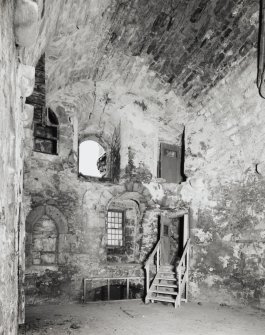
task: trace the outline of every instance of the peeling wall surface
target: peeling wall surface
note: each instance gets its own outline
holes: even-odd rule
[[[65,0],[56,1],[46,0],[43,8],[43,2],[21,1],[15,12],[14,1],[1,1],[1,64],[0,75],[1,101],[0,184],[1,188],[0,211],[0,334],[16,334],[16,320],[23,320],[23,307],[17,312],[17,301],[24,303],[23,290],[28,304],[57,303],[83,300],[83,278],[141,276],[138,283],[143,284],[143,265],[159,238],[159,214],[190,208],[191,264],[189,291],[190,299],[223,303],[265,305],[265,261],[264,188],[265,184],[264,123],[264,101],[258,94],[256,87],[256,54],[258,38],[259,9],[257,0],[172,1],[168,0],[136,1],[122,2],[114,0],[85,1]],[[78,170],[79,144],[86,139],[98,142],[106,152],[106,175],[102,178],[81,175]],[[159,177],[161,143],[182,147],[181,183],[170,183]],[[107,210],[118,210],[124,213],[124,245],[120,248],[109,248],[107,232]],[[36,134],[36,112],[39,107],[38,121],[45,141],[55,140],[56,150],[33,151]],[[34,26],[39,33],[30,31],[30,25],[13,24],[13,20],[25,4],[34,10]],[[55,136],[47,113],[48,107],[58,119]],[[42,62],[40,71],[34,69],[40,58]],[[172,234],[178,236],[176,227]],[[172,246],[172,254],[177,252]]]
[[[63,2],[63,11],[57,17],[55,35],[46,41],[46,103],[58,117],[59,123],[58,155],[47,155],[32,151],[32,127],[26,138],[28,158],[25,163],[25,201],[27,209],[27,271],[26,281],[27,299],[28,303],[58,302],[82,299],[82,277],[143,274],[141,269],[143,262],[154,246],[158,237],[157,217],[162,209],[190,208],[190,235],[192,240],[190,294],[191,299],[220,302],[264,304],[264,266],[263,187],[263,100],[258,96],[255,85],[256,71],[255,63],[258,29],[258,2],[252,1],[247,4],[243,1],[181,2],[173,8],[169,1],[152,1],[145,4],[140,2],[128,4],[102,0],[77,6],[74,1]],[[110,158],[117,129],[119,129],[120,180],[102,180],[78,176],[78,144],[85,139],[93,139],[103,146]],[[180,184],[170,184],[157,177],[160,142],[185,146],[184,171],[186,181]],[[106,213],[112,200],[120,208],[128,206],[128,246],[123,258],[119,252],[109,252],[107,246]],[[55,223],[58,232],[56,252],[49,264],[42,262],[40,253],[34,263],[33,237],[34,223],[39,224],[48,218]],[[60,233],[55,219],[46,214],[48,206],[56,208],[67,225],[66,232]],[[140,207],[140,217],[133,215],[129,193],[138,194],[137,201]],[[43,218],[32,219],[33,211],[43,211]],[[107,171],[112,170],[107,159]],[[119,202],[124,195],[124,204]]]
[[[193,220],[191,232],[193,238],[192,265],[193,269],[191,287],[195,297],[203,297],[229,303],[256,303],[264,306],[265,281],[264,262],[265,251],[264,228],[264,173],[263,169],[264,159],[264,112],[265,102],[255,93],[255,60],[251,58],[244,62],[236,72],[232,73],[215,88],[211,92],[203,105],[198,112],[196,118],[187,125],[186,132],[186,172],[189,178],[183,187],[181,192],[183,200],[189,201],[193,212]]]
[[[13,23],[14,5],[14,1],[0,2],[0,47],[1,51],[0,58],[0,102],[1,106],[0,111],[0,194],[1,192],[0,201],[0,334],[16,335],[17,331],[17,323],[22,315],[18,314],[18,298],[21,307],[23,296],[18,290],[18,280],[22,285],[23,279],[23,257],[24,229],[22,199],[22,191],[23,157],[22,144],[23,132],[22,111],[23,97],[30,86],[30,74],[34,73],[31,68],[25,67],[17,62],[17,56],[14,39]]]

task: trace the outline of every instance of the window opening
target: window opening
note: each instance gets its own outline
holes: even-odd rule
[[[123,223],[124,219],[124,213],[121,211],[108,211],[107,222],[107,246],[112,247],[119,247],[124,245]]]
[[[80,143],[79,148],[79,173],[86,176],[96,177],[100,178],[105,177],[106,173],[106,154],[104,148],[98,143],[92,140],[87,140]]]
[[[35,108],[34,111],[34,150],[38,152],[46,153],[56,155],[57,153],[58,129],[59,123],[57,117],[53,111],[49,108]]]

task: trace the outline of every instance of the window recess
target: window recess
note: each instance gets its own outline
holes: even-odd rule
[[[49,108],[44,108],[40,107],[34,109],[34,134],[33,132],[34,140],[34,151],[55,155],[57,155],[57,149],[58,151],[57,145],[59,132],[58,131],[59,125],[57,117],[53,111]]]
[[[109,210],[107,214],[107,246],[111,248],[122,247],[124,246],[124,211]]]

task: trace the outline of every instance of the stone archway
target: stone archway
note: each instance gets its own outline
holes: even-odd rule
[[[68,232],[68,227],[67,222],[64,216],[59,209],[53,206],[49,205],[42,205],[34,208],[29,214],[26,219],[26,231],[27,233],[31,233],[34,225],[43,215],[47,215],[49,217],[56,223],[57,229],[59,234],[67,234]]]
[[[38,266],[56,269],[61,247],[61,242],[68,233],[68,227],[67,222],[64,216],[56,207],[49,205],[42,205],[34,208],[29,214],[26,219],[26,267],[29,268],[32,266]]]

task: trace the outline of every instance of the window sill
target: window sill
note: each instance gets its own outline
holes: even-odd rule
[[[83,173],[78,173],[78,179],[83,181],[92,182],[104,183],[115,184],[110,178],[98,177],[88,176],[81,174]]]
[[[126,248],[124,246],[120,247],[111,247],[107,246],[107,254],[110,255],[124,255]]]

